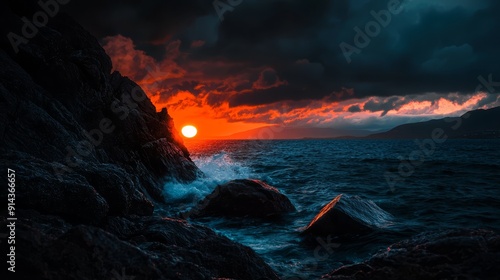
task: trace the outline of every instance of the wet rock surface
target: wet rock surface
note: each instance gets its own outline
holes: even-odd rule
[[[235,243],[205,227],[190,224],[184,220],[156,217],[109,217],[99,227],[81,224],[71,224],[56,216],[41,215],[35,211],[20,211],[18,227],[18,274],[29,279],[113,279],[212,279],[217,278],[240,279],[279,279],[272,270],[248,247]]]
[[[483,230],[452,230],[435,233],[424,233],[410,239],[392,245],[386,250],[375,255],[366,262],[342,267],[324,276],[323,279],[384,279],[388,280],[395,279],[497,279],[500,272],[500,236],[491,231]]]
[[[288,198],[277,189],[259,180],[242,179],[238,180],[234,180],[219,186],[193,209],[185,214],[194,217],[219,216],[236,217],[246,217],[244,216],[259,218],[274,218],[289,212],[295,211],[295,208]]]
[[[18,272],[27,279],[193,279],[278,279],[273,271],[250,248],[237,244],[205,227],[191,225],[185,221],[152,216],[155,206],[166,204],[163,195],[165,181],[189,182],[197,178],[200,172],[191,159],[166,109],[158,112],[141,88],[131,80],[112,70],[111,61],[96,39],[62,12],[53,18],[26,43],[20,44],[16,53],[6,35],[10,32],[21,33],[23,26],[22,16],[30,18],[40,9],[35,1],[6,1],[1,3],[0,74],[0,164],[1,170],[14,169],[16,174],[17,262]],[[7,202],[7,187],[0,190],[0,199]],[[7,213],[2,209],[0,222],[5,229]]]
[[[351,196],[340,194],[327,204],[320,211],[312,220],[303,232],[303,234],[308,235],[326,236],[331,234],[335,235],[356,234],[364,233],[389,226],[393,217],[388,213],[379,207],[372,201],[365,200],[357,196]]]

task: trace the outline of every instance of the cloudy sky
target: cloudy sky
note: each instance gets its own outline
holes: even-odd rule
[[[500,28],[500,1],[488,0],[314,0],[190,0],[166,1],[162,0],[128,1],[93,0],[89,1],[73,1],[64,8],[99,40],[113,60],[114,68],[143,86],[157,107],[167,107],[178,127],[187,124],[196,124],[202,137],[215,137],[271,124],[375,130],[387,129],[399,124],[452,115],[459,115],[467,110],[499,106],[500,78],[499,32]]]

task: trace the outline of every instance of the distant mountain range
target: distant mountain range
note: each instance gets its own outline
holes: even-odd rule
[[[460,117],[450,117],[422,122],[406,124],[398,126],[386,132],[372,134],[366,137],[372,139],[404,139],[427,138],[431,137],[432,133],[435,129],[442,129],[449,138],[500,138],[500,107],[496,107],[491,109],[485,110],[480,109],[468,112]]]
[[[451,117],[401,125],[385,132],[379,132],[374,134],[370,131],[328,128],[302,127],[282,126],[270,126],[258,128],[230,135],[222,138],[226,139],[319,139],[344,138],[348,139],[352,138],[361,139],[406,139],[427,138],[431,137],[432,133],[435,129],[442,129],[449,138],[500,138],[500,107],[485,110],[481,109],[468,112],[460,117]]]

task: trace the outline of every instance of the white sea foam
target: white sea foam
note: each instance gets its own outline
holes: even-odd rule
[[[169,182],[164,185],[164,193],[167,200],[172,201],[195,202],[212,192],[217,185],[235,179],[251,178],[253,174],[250,168],[243,165],[242,163],[232,160],[227,153],[223,152],[207,157],[196,157],[192,159],[198,167],[206,176],[188,184],[178,183],[180,182]]]

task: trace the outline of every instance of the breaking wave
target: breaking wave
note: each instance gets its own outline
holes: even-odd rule
[[[211,156],[199,157],[194,157],[193,160],[200,170],[204,173],[205,177],[202,177],[190,183],[169,182],[164,185],[164,193],[167,201],[184,202],[195,202],[209,194],[219,184],[235,179],[251,178],[253,174],[250,168],[239,162],[234,161],[227,153],[223,152]]]

